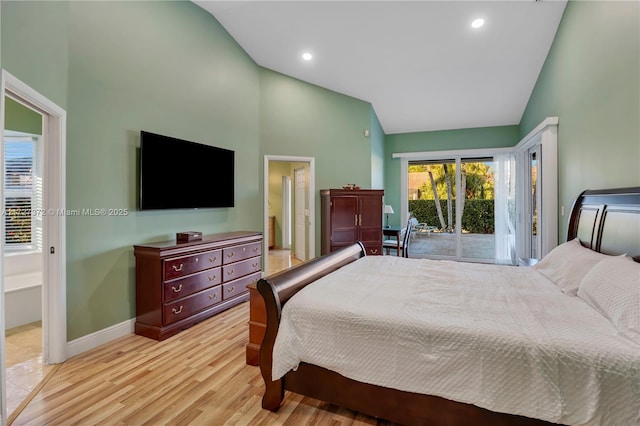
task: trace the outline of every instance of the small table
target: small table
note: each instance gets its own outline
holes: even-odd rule
[[[397,255],[400,256],[400,236],[402,228],[392,227],[383,227],[382,230],[383,235],[383,239],[386,239],[386,237],[395,237],[395,238],[397,242]]]

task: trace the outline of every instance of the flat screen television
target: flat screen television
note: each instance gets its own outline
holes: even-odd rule
[[[234,206],[234,151],[147,132],[141,130],[140,143],[140,162],[139,166],[140,178],[140,210],[176,209],[221,208]]]

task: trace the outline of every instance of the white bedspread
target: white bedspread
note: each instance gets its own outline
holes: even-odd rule
[[[273,379],[279,378],[302,362],[316,364],[355,380],[396,389],[439,396],[493,410],[572,425],[640,425],[640,346],[619,336],[611,323],[578,298],[564,295],[551,281],[529,268],[399,258],[391,256],[363,258],[306,287],[285,304],[274,350]]]

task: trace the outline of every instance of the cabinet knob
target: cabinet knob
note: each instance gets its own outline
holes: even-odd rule
[[[181,262],[179,267],[176,267],[176,265],[172,265],[172,267],[175,272],[179,272],[183,270],[183,268],[184,264],[182,263]]]
[[[178,314],[182,312],[183,308],[183,307],[184,306],[180,305],[179,309],[173,308],[172,309],[173,314]]]
[[[181,283],[177,289],[175,286],[172,286],[172,291],[175,293],[177,293],[181,291],[183,286],[182,285]]]

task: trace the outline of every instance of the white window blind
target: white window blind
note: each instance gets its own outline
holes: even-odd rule
[[[35,161],[36,144],[34,139],[26,137],[15,138],[7,137],[4,144],[5,156],[5,185],[4,189],[5,205],[4,215],[5,223],[5,244],[8,249],[29,249],[36,248],[37,242],[34,233],[37,211],[35,207],[36,202],[35,198],[36,192]]]

